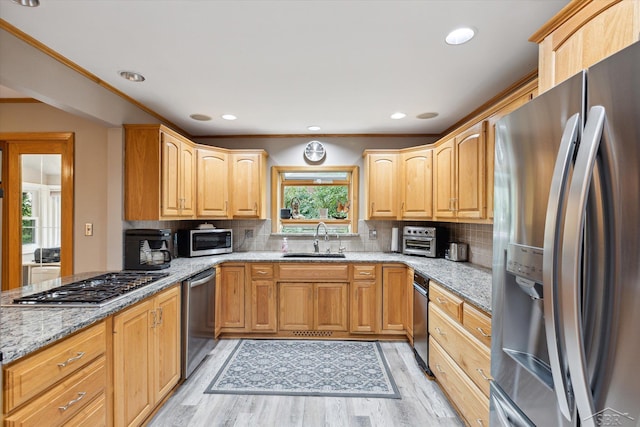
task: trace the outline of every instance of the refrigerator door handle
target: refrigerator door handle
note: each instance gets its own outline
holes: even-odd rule
[[[565,222],[560,281],[564,334],[570,374],[578,412],[583,427],[595,427],[595,406],[588,378],[582,323],[582,315],[581,288],[580,284],[582,264],[582,249],[588,194],[593,175],[597,153],[602,139],[605,119],[605,109],[601,106],[593,106],[589,110],[581,144],[578,150],[568,197],[566,217],[572,219]]]
[[[568,368],[561,357],[564,353],[560,331],[560,305],[558,301],[558,259],[557,254],[561,252],[560,232],[562,223],[560,217],[564,207],[568,182],[569,170],[579,136],[580,114],[577,113],[570,117],[565,126],[555,164],[550,190],[546,216],[545,227],[543,261],[543,297],[546,338],[555,393],[557,397],[558,407],[565,418],[570,421],[572,417],[573,398],[568,377]]]

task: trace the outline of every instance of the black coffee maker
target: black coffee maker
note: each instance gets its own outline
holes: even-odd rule
[[[171,230],[167,229],[130,229],[125,231],[124,252],[124,270],[158,270],[170,267],[171,259],[170,245],[171,239]]]

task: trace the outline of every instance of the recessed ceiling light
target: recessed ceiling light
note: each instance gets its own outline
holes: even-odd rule
[[[319,131],[321,129],[320,126],[314,125],[310,126],[309,125],[307,129],[310,131]]]
[[[235,115],[231,114],[223,114],[221,117],[226,120],[231,120],[229,121],[236,120],[237,118]]]
[[[467,27],[462,27],[452,31],[446,36],[445,40],[447,44],[454,45],[459,45],[467,42],[473,38],[476,32],[473,28]]]
[[[201,121],[208,121],[212,120],[212,117],[204,114],[200,114],[196,113],[195,114],[191,114],[189,117],[194,120]]]
[[[421,119],[429,119],[434,118],[438,116],[438,113],[436,112],[424,112],[426,113],[422,113],[416,116],[416,118]]]
[[[39,0],[13,0],[13,2],[22,6],[31,7],[36,7],[40,5],[40,4]]]
[[[119,74],[121,77],[129,81],[136,82],[141,82],[145,81],[145,77],[141,74],[136,72],[130,71],[120,71]]]
[[[401,119],[406,117],[406,114],[401,112],[396,112],[389,116],[393,119]]]

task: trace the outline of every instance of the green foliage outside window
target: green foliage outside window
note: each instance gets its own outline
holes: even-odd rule
[[[22,195],[22,244],[31,244],[36,243],[35,236],[35,219],[23,219],[26,218],[31,218],[33,215],[33,206],[32,193],[27,192],[23,192]]]
[[[338,212],[338,204],[345,205],[349,199],[348,196],[348,186],[344,185],[324,185],[320,186],[286,186],[284,189],[284,207],[292,208],[291,200],[295,197],[300,201],[300,214],[309,219],[316,219],[320,217],[319,212],[319,208],[328,208],[328,214],[329,218],[336,218],[344,217],[344,213]]]

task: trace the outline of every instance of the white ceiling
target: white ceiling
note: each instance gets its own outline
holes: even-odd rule
[[[537,46],[527,39],[566,4],[567,0],[239,0],[42,0],[38,8],[21,7],[10,0],[0,0],[0,17],[195,136],[230,134],[312,134],[306,126],[318,125],[322,134],[366,133],[399,133],[438,134],[537,67]],[[463,25],[476,27],[477,37],[463,46],[449,46],[443,41],[448,31]],[[143,73],[147,80],[141,84],[123,80],[117,73],[123,69]],[[197,122],[188,117],[195,112],[213,117],[210,122]],[[415,116],[427,112],[439,112],[437,119],[422,120]],[[226,112],[239,116],[236,121],[225,121],[219,117]],[[408,117],[393,121],[389,115],[400,110]]]

